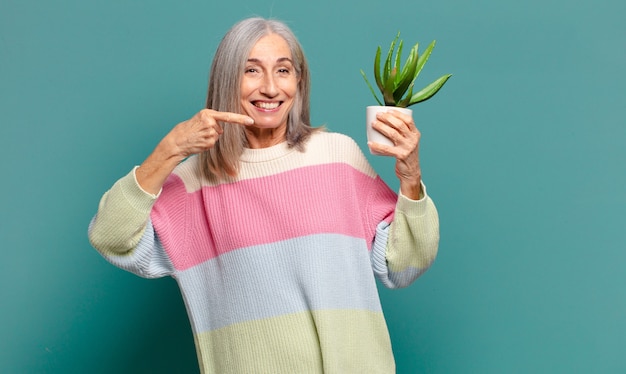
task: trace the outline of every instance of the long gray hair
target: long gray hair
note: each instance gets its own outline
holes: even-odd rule
[[[250,52],[259,39],[270,34],[276,34],[282,37],[288,44],[299,80],[298,89],[294,102],[288,117],[286,138],[289,146],[303,151],[305,142],[316,129],[311,127],[309,98],[310,88],[310,76],[307,62],[300,44],[291,30],[283,22],[258,18],[249,18],[236,23],[225,35],[218,47],[211,66],[206,107],[218,111],[241,113],[241,82],[246,63]],[[204,177],[223,179],[237,175],[240,163],[239,159],[247,143],[244,131],[241,125],[222,123],[224,131],[214,147],[200,155],[200,163]]]

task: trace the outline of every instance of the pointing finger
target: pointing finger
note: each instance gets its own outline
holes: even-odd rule
[[[254,124],[254,120],[250,117],[246,115],[239,114],[230,112],[226,112],[212,111],[212,115],[214,119],[219,121],[238,124],[245,125],[250,125]]]

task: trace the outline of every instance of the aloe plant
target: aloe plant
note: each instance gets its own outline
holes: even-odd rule
[[[383,100],[381,101],[367,78],[365,72],[361,69],[361,73],[364,79],[379,105],[402,107],[404,108],[427,100],[435,95],[443,86],[451,76],[451,74],[444,75],[434,81],[422,89],[414,93],[414,87],[415,81],[429,57],[435,45],[435,39],[430,43],[422,55],[418,55],[418,42],[411,49],[404,65],[401,65],[401,58],[403,46],[403,41],[399,40],[400,34],[399,31],[391,44],[390,48],[381,71],[381,47],[379,46],[376,53],[374,61],[374,75],[377,86],[383,96]],[[396,52],[396,43],[398,47]]]

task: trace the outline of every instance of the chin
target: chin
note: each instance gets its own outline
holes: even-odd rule
[[[279,128],[284,125],[285,126],[286,126],[286,122],[282,123],[277,123],[273,122],[271,123],[263,121],[255,121],[255,122],[252,126],[257,128],[266,129],[274,129]]]

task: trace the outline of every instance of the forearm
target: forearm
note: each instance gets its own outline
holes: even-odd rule
[[[183,155],[178,154],[168,138],[164,138],[157,146],[154,150],[135,171],[136,179],[140,187],[145,191],[151,194],[156,195],[160,192],[163,185],[168,177],[179,163],[184,159]]]

